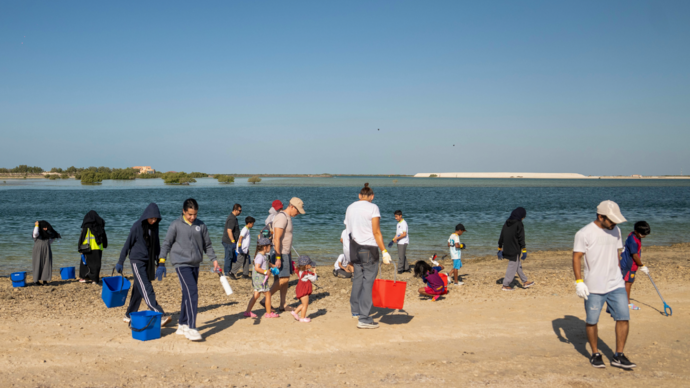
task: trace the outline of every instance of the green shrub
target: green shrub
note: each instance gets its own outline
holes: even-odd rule
[[[249,182],[253,184],[259,183],[263,180],[257,176],[253,176],[249,178],[248,181]]]
[[[82,172],[80,176],[81,183],[84,184],[94,184],[101,183],[103,179],[102,178],[102,174],[100,174],[91,170],[87,170],[83,172]]]
[[[428,177],[432,178],[436,178],[439,176],[436,174],[430,174],[430,176]]]
[[[56,174],[51,174],[46,177],[50,180],[55,180],[60,179],[60,176]]]
[[[220,183],[233,183],[235,178],[233,176],[227,175],[216,175],[215,177],[218,181]]]
[[[176,184],[185,185],[196,182],[196,180],[187,174],[183,172],[176,173],[164,173],[162,177],[165,184]]]
[[[206,173],[198,172],[193,172],[187,175],[190,177],[193,178],[204,178],[210,176]]]
[[[62,173],[60,177],[62,178],[60,179],[69,179],[69,175],[66,173]]]

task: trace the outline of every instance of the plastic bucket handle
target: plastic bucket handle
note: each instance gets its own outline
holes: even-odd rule
[[[141,332],[153,327],[153,325],[158,316],[157,315],[153,315],[155,316],[152,316],[147,324],[144,328],[138,329],[131,326],[131,321],[130,324],[130,329],[135,332]]]
[[[391,261],[394,266],[394,283],[397,283],[397,265],[392,259]],[[382,261],[379,261],[379,269],[377,273],[377,278],[381,275]]]
[[[123,279],[120,283],[120,290],[118,291],[122,291],[122,288],[124,284],[124,267],[123,269],[123,274],[122,272],[121,276]],[[114,266],[113,269],[111,273],[111,277],[113,277],[114,276],[115,268]]]

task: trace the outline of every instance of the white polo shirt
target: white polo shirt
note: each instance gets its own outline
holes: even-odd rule
[[[407,222],[403,219],[399,221],[396,227],[396,237],[402,235],[403,231],[404,232],[408,234],[403,238],[398,240],[397,244],[409,244],[409,235],[408,226]]]

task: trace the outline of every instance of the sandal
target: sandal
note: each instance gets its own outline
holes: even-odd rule
[[[244,312],[244,317],[251,318],[257,318],[257,315],[251,312]]]
[[[307,317],[299,319],[299,322],[308,323],[312,320],[309,318],[305,318]]]
[[[264,314],[263,318],[279,318],[280,316],[280,315],[274,312],[268,314]]]
[[[300,319],[300,318],[296,312],[294,311],[291,312],[292,316],[296,319],[295,320],[299,321]]]
[[[294,308],[290,306],[285,306],[287,307],[280,307],[278,310],[281,312],[290,311],[294,311]]]

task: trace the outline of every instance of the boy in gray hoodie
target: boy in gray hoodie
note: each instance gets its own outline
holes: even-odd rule
[[[199,268],[205,252],[213,263],[214,271],[221,271],[205,224],[197,219],[198,205],[196,199],[190,198],[183,203],[183,214],[170,225],[160,251],[160,262],[163,266],[166,258],[170,252],[170,260],[176,271],[181,284],[182,296],[181,311],[176,334],[185,335],[188,340],[197,341],[203,339],[196,329],[196,318],[198,306],[198,284]]]

